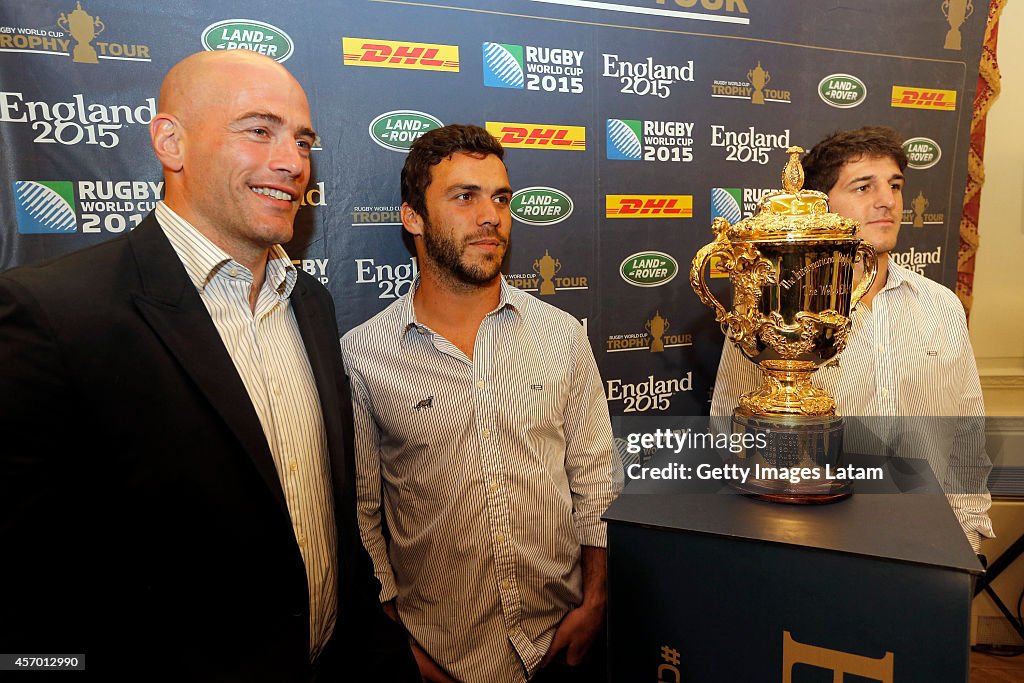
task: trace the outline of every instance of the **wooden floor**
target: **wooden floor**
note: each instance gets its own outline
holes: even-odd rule
[[[1024,654],[1013,657],[1001,657],[972,651],[970,656],[971,666],[969,682],[974,683],[1021,683],[1024,679]]]

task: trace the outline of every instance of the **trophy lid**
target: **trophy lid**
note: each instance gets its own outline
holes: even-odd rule
[[[756,214],[729,227],[726,233],[730,241],[794,241],[828,239],[854,239],[859,226],[857,222],[829,212],[826,193],[803,189],[804,173],[799,155],[805,151],[799,146],[787,148],[789,158],[782,173],[783,190],[776,190],[765,194],[759,202]]]

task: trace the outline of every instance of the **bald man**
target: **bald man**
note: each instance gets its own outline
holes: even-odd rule
[[[150,126],[152,144],[165,176],[165,200],[131,233],[59,259],[0,273],[0,541],[4,577],[0,608],[0,653],[80,655],[93,673],[129,672],[144,678],[198,681],[419,680],[406,639],[381,610],[376,580],[356,526],[352,458],[352,408],[339,353],[333,301],[323,286],[294,266],[280,244],[288,241],[310,173],[310,153],[315,137],[304,89],[281,65],[256,53],[234,51],[193,54],[172,68],[161,87],[159,111]]]

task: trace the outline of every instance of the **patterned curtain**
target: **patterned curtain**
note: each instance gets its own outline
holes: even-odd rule
[[[983,160],[985,141],[987,113],[999,94],[1001,85],[996,52],[998,29],[998,20],[1007,0],[991,0],[987,21],[971,124],[967,180],[960,226],[960,241],[956,293],[964,306],[969,320],[973,299],[973,290],[976,254],[979,243],[978,221],[980,209],[981,190],[984,182],[984,171]]]

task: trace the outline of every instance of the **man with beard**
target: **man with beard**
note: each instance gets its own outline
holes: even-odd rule
[[[421,271],[413,290],[343,337],[342,344],[355,402],[358,512],[362,536],[374,562],[385,609],[407,628],[426,681],[496,682],[602,680],[605,671],[600,641],[605,612],[606,530],[600,518],[611,500],[613,443],[607,406],[593,354],[582,326],[572,316],[508,285],[499,271],[509,243],[511,190],[503,160],[503,147],[485,130],[475,126],[451,125],[427,133],[414,143],[402,171],[402,223],[413,239]]]
[[[803,160],[806,188],[826,192],[831,211],[861,224],[856,235],[874,246],[878,264],[876,278],[851,315],[852,327],[846,348],[835,363],[826,364],[812,375],[812,382],[835,397],[839,414],[859,419],[846,427],[844,446],[849,452],[876,452],[905,457],[927,457],[973,550],[979,551],[981,538],[994,536],[987,512],[992,501],[985,485],[991,466],[984,448],[984,404],[963,308],[953,291],[891,260],[903,217],[903,185],[907,158],[896,132],[887,127],[869,126],[854,130],[836,132],[815,145]],[[741,394],[758,388],[762,372],[731,343],[725,343],[712,398],[711,416],[730,416]],[[860,279],[859,263],[854,276]]]

